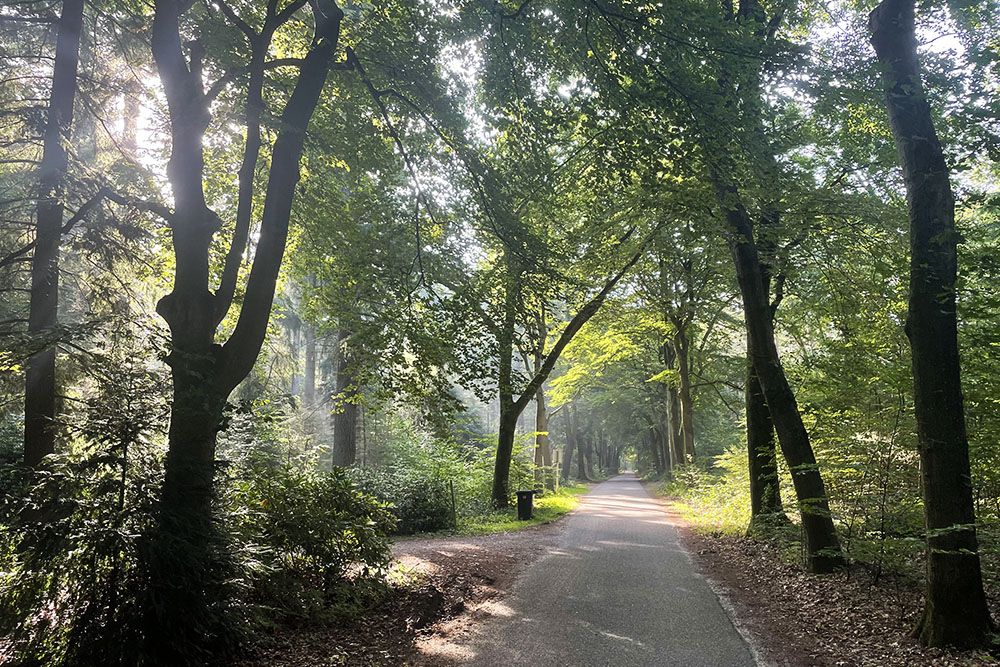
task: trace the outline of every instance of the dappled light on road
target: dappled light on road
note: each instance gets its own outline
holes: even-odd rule
[[[623,475],[596,486],[569,519],[559,544],[526,571],[504,604],[482,609],[490,615],[469,645],[473,656],[460,659],[463,663],[493,667],[497,665],[663,665],[747,667],[755,664],[750,652],[709,586],[695,571],[688,553],[680,545],[676,531],[657,501],[651,498],[632,475]]]

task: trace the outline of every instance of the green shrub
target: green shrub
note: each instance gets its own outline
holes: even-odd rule
[[[704,468],[705,462],[678,467],[673,470],[673,479],[664,483],[661,488],[663,493],[679,498],[683,503],[681,510],[685,517],[699,529],[730,534],[744,534],[750,518],[749,493],[749,475],[747,470],[745,448],[729,448],[725,453],[713,459],[710,468]]]
[[[162,477],[161,451],[132,444],[126,466],[121,449],[81,448],[75,454],[50,456],[45,467],[36,472],[9,467],[3,475],[18,482],[0,506],[0,636],[8,637],[19,660],[42,665],[135,665],[156,660],[143,654],[143,623],[149,599],[150,538],[154,531],[159,483]],[[207,593],[211,601],[207,615],[197,621],[206,637],[205,646],[183,647],[193,665],[205,662],[212,653],[227,653],[246,640],[255,627],[319,620],[349,612],[379,588],[389,557],[389,537],[395,519],[384,505],[360,491],[343,471],[315,475],[287,468],[258,468],[220,474],[219,533],[212,557],[221,584]]]
[[[362,492],[343,469],[322,473],[305,472],[289,467],[252,469],[234,485],[230,498],[235,520],[232,528],[246,545],[258,545],[258,557],[263,566],[258,572],[252,587],[252,601],[267,613],[263,615],[267,623],[312,621],[353,609],[360,591],[368,591],[371,583],[381,581],[389,561],[390,549],[389,533],[396,521],[387,507],[373,496]]]
[[[396,519],[396,533],[403,535],[432,531],[453,527],[453,508],[450,489],[446,480],[425,471],[417,471],[394,468],[366,469],[356,468],[351,470],[351,475],[363,490],[385,502]]]
[[[38,473],[8,470],[9,477],[19,476],[22,493],[6,497],[0,518],[0,538],[5,546],[0,577],[0,634],[8,636],[20,658],[46,665],[135,664],[139,651],[140,623],[146,579],[140,556],[141,538],[151,529],[158,466],[153,463],[123,470],[121,456],[105,453],[88,452],[82,455],[50,457],[49,465]]]

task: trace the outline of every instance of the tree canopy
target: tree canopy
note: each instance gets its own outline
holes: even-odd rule
[[[988,647],[995,628],[989,606],[1000,575],[1000,286],[1000,9],[995,2],[841,2],[562,0],[150,0],[12,0],[0,9],[0,473],[0,636],[20,658],[40,664],[197,664],[237,656],[256,631],[370,604],[362,592],[386,579],[391,534],[451,529],[507,517],[518,490],[568,498],[559,486],[635,469],[744,531],[795,544],[803,569],[821,576],[860,564],[919,579],[927,603],[914,635],[924,646]]]

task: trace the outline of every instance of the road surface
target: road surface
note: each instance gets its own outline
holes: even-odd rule
[[[688,553],[680,545],[676,529],[668,523],[662,508],[632,475],[623,475],[597,485],[568,519],[559,546],[527,569],[495,616],[486,623],[470,646],[471,664],[485,667],[562,666],[752,667],[757,663],[706,581],[697,574]]]

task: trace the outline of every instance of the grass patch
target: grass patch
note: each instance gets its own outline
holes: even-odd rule
[[[589,487],[583,484],[562,485],[557,492],[546,492],[543,496],[535,498],[533,516],[530,521],[518,521],[516,517],[516,509],[488,513],[459,518],[459,525],[456,533],[462,535],[476,535],[500,532],[510,532],[536,525],[548,523],[568,513],[577,507],[580,501],[580,496],[588,491]]]

